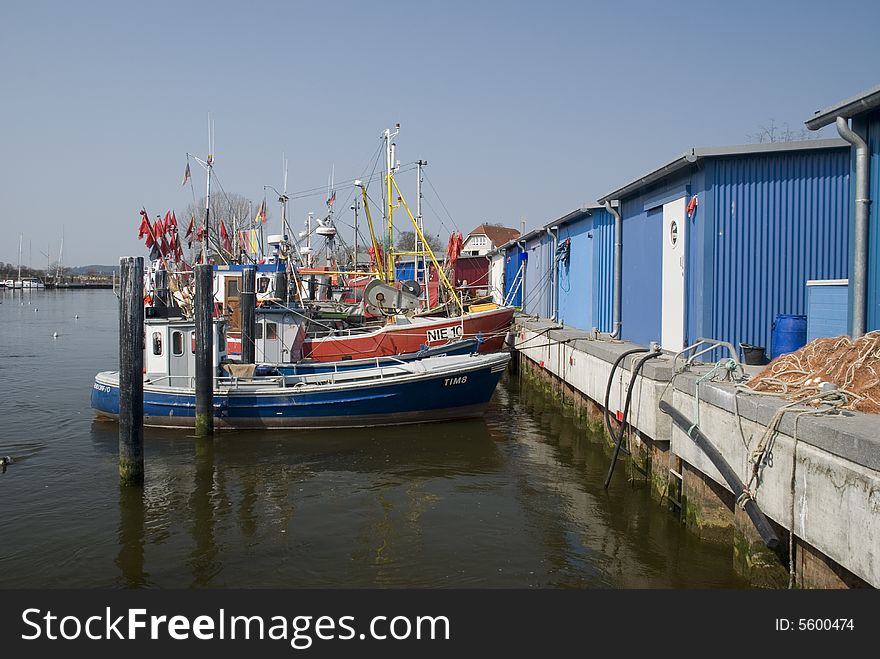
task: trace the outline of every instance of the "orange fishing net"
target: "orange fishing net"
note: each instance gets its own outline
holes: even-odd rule
[[[756,391],[779,394],[792,399],[799,399],[817,394],[820,381],[834,383],[849,399],[849,403],[841,407],[880,415],[880,330],[869,333],[854,341],[846,336],[816,339],[795,352],[779,356],[745,385]]]

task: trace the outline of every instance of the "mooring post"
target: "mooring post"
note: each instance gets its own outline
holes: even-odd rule
[[[195,298],[194,307],[196,342],[195,369],[195,432],[197,436],[213,435],[213,396],[214,374],[213,351],[213,273],[211,264],[199,264],[194,266],[195,286]]]
[[[144,482],[143,427],[144,406],[143,402],[144,326],[144,307],[143,292],[144,262],[143,257],[122,257],[120,261],[119,353],[119,472],[121,482],[126,485],[136,485]]]
[[[256,267],[248,266],[242,269],[242,286],[240,294],[241,326],[241,364],[254,364],[255,360],[256,290]]]

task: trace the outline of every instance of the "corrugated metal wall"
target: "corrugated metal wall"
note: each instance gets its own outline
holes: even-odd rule
[[[622,338],[646,346],[652,341],[659,341],[661,328],[661,307],[662,207],[644,211],[643,197],[639,196],[622,201],[623,230],[622,317]],[[613,263],[610,275],[613,279]]]
[[[745,342],[770,348],[771,325],[777,313],[804,314],[806,310],[806,280],[847,278],[849,222],[849,149],[834,149],[714,159],[705,165],[706,186],[711,186],[712,212],[702,229],[714,236],[712,248],[712,299],[700,308],[689,295],[689,314],[707,319],[711,307],[711,320],[703,335],[737,344]],[[690,240],[689,251],[700,246],[700,240]]]
[[[595,293],[593,261],[595,235],[593,231],[593,217],[586,215],[579,219],[560,226],[558,230],[558,241],[560,245],[566,240],[570,240],[568,263],[560,262],[558,267],[557,282],[558,307],[557,320],[568,326],[588,330],[593,326],[593,300]]]
[[[869,239],[868,282],[867,299],[868,305],[866,322],[868,331],[880,329],[880,112],[873,112],[866,118],[867,130],[867,140],[870,152],[869,179],[869,195],[872,200],[869,217]]]
[[[523,308],[524,313],[546,318],[550,316],[551,263],[552,263],[549,253],[552,249],[551,241],[547,235],[544,233],[529,240],[525,244],[528,257],[524,289]]]
[[[523,291],[521,284],[517,275],[520,268],[522,257],[521,251],[518,246],[514,245],[507,249],[505,257],[504,276],[504,291],[505,299],[514,307],[522,307]]]
[[[590,329],[593,325],[601,332],[612,332],[614,292],[613,288],[614,276],[614,218],[605,208],[592,210],[593,275],[592,280],[592,321],[590,326],[583,329]]]

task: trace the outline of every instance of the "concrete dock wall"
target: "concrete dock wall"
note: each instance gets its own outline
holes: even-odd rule
[[[727,382],[702,381],[699,385],[699,416],[697,412],[697,382],[712,366],[702,366],[674,375],[670,354],[646,362],[633,390],[630,414],[632,459],[643,470],[656,498],[666,506],[672,501],[690,529],[707,540],[731,544],[734,565],[756,585],[786,587],[789,578],[788,533],[794,528],[794,573],[797,587],[880,586],[880,439],[876,417],[852,412],[821,416],[786,413],[773,436],[753,492],[760,508],[776,527],[784,548],[775,554],[764,548],[720,474],[690,438],[657,409],[661,397],[672,404],[699,427],[746,484],[752,473],[750,456],[777,412],[788,400],[744,392]],[[595,340],[590,334],[541,319],[518,317],[511,338],[524,372],[544,378],[564,398],[577,397],[576,405],[599,418],[612,365],[621,353],[638,346],[624,342]],[[615,375],[608,405],[612,415],[623,407],[635,355],[625,359]]]

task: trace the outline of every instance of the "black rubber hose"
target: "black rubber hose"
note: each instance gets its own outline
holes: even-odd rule
[[[681,412],[665,401],[660,401],[659,406],[660,411],[670,416],[674,424],[684,431],[709,459],[719,472],[737,497],[748,491],[735,472],[720,453],[696,425],[692,424]],[[779,539],[765,516],[758,507],[754,499],[747,495],[743,507],[765,545],[772,550],[776,550],[779,545]]]
[[[627,393],[624,406],[623,415],[616,438],[612,435],[615,440],[615,446],[612,459],[604,485],[605,489],[609,487],[619,454],[624,436],[631,400],[632,391],[637,377],[644,364],[651,359],[661,356],[663,353],[658,350],[645,356],[634,366],[629,384],[627,388]]]
[[[609,413],[610,392],[615,372],[622,361],[628,356],[640,353],[648,352],[648,348],[636,348],[626,351],[617,357],[613,365],[607,382],[604,400],[604,408],[603,417],[606,429],[612,439],[616,437],[610,422]]]

